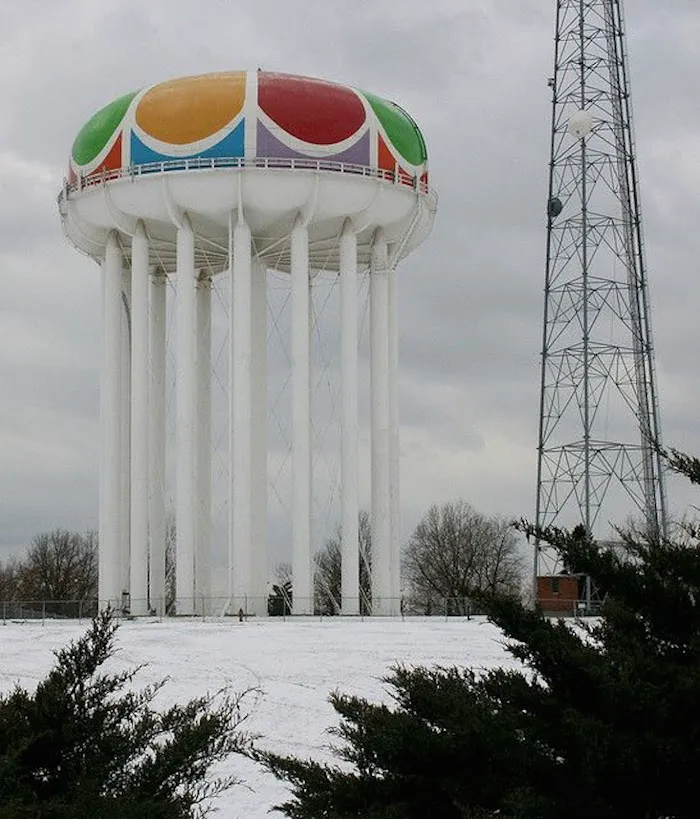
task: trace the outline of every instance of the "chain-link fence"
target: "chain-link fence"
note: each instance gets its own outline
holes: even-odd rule
[[[3,624],[11,622],[76,620],[80,621],[92,618],[100,608],[110,607],[117,618],[140,619],[160,619],[187,617],[209,620],[234,618],[243,621],[266,617],[283,619],[302,617],[323,618],[341,616],[362,619],[366,617],[412,618],[419,617],[468,618],[483,613],[467,598],[438,598],[422,605],[404,598],[390,598],[373,602],[360,598],[348,601],[344,607],[340,605],[329,607],[326,601],[310,598],[295,601],[292,594],[278,591],[267,596],[215,597],[180,598],[175,600],[132,600],[127,593],[120,598],[107,601],[89,600],[16,600],[0,601],[0,612]]]
[[[470,599],[465,597],[436,598],[423,602],[402,598],[391,598],[372,603],[360,598],[348,601],[346,608],[341,605],[329,607],[326,600],[321,601],[310,598],[295,602],[291,594],[276,592],[266,597],[244,596],[238,598],[226,597],[199,597],[173,600],[131,600],[127,593],[118,599],[108,601],[88,600],[16,600],[0,601],[2,623],[36,621],[40,622],[68,620],[79,621],[91,619],[98,610],[109,605],[117,618],[140,619],[196,618],[202,620],[229,620],[249,621],[255,618],[278,618],[282,620],[306,617],[321,619],[341,616],[362,619],[369,617],[404,618],[458,618],[467,619],[485,614],[483,610]],[[551,599],[539,599],[538,604],[547,617],[577,617],[596,616],[600,614],[601,604],[596,601]]]
[[[596,600],[570,599],[558,597],[538,597],[538,604],[545,615],[553,617],[593,617],[601,615],[602,601]]]
[[[91,618],[98,612],[98,603],[96,599],[86,600],[16,600],[0,601],[0,609],[3,624],[13,621],[75,620],[80,621]]]

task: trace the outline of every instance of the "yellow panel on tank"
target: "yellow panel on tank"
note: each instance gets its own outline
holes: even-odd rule
[[[199,75],[168,81],[155,86],[146,93],[139,103],[136,112],[136,124],[152,138],[174,145],[185,145],[205,139],[221,130],[241,112],[245,101],[246,83],[246,71]]]

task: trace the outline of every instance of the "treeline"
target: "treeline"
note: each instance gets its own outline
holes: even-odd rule
[[[510,521],[502,517],[485,515],[463,500],[431,505],[402,549],[402,575],[401,608],[406,613],[425,615],[438,614],[465,615],[472,611],[476,596],[485,593],[520,594],[523,577],[523,563],[519,538]],[[341,532],[338,528],[314,558],[314,609],[316,614],[333,615],[342,612],[341,557]],[[359,542],[360,614],[370,614],[372,599],[371,579],[372,551],[370,514],[363,510],[359,516]],[[277,585],[273,587],[275,605],[269,609],[271,614],[282,613],[280,598],[282,590],[289,599],[293,594],[291,583],[291,567],[284,565],[278,568]]]
[[[523,575],[522,556],[516,531],[505,518],[484,515],[462,500],[430,506],[402,550],[402,570],[401,609],[406,613],[463,615],[470,612],[476,595],[487,592],[519,593]],[[94,601],[98,593],[98,532],[89,530],[83,534],[58,529],[35,536],[24,555],[12,557],[0,564],[0,601]],[[314,557],[314,612],[329,617],[342,611],[341,531],[338,527]],[[358,519],[359,611],[366,616],[372,612],[372,551],[370,514],[362,510]],[[268,613],[273,616],[288,614],[292,611],[293,591],[291,565],[279,565],[268,602]],[[175,521],[169,515],[166,528],[167,611],[171,611],[175,598]]]
[[[97,533],[91,529],[83,534],[58,529],[35,536],[23,557],[13,556],[0,564],[0,601],[86,601],[96,599],[98,591],[98,546]]]

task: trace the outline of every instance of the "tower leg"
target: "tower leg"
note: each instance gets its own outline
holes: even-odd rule
[[[100,489],[98,594],[100,607],[118,606],[121,589],[121,566],[120,562],[121,546],[121,493],[122,473],[121,450],[121,376],[120,372],[122,304],[121,290],[122,256],[115,232],[111,232],[108,237],[102,266],[103,324],[103,339],[100,405],[101,409],[101,466]]]
[[[390,565],[391,561],[390,466],[389,351],[388,292],[389,288],[387,244],[382,232],[378,231],[372,247],[370,280],[370,346],[371,416],[371,500],[372,576],[372,614],[388,614],[391,594]]]
[[[240,212],[238,222],[233,233],[233,257],[231,353],[232,368],[230,407],[232,456],[231,505],[230,588],[231,605],[235,613],[239,608],[248,611],[247,597],[251,592],[251,545],[252,525],[251,502],[251,419],[252,409],[251,386],[251,356],[252,340],[251,307],[252,270],[250,229]]]
[[[252,268],[251,295],[252,344],[251,357],[251,487],[251,548],[251,591],[253,612],[259,616],[267,615],[268,577],[267,523],[267,269],[259,262],[254,260]]]
[[[149,438],[149,605],[161,617],[165,612],[166,589],[165,582],[166,560],[164,488],[165,484],[166,415],[165,386],[166,339],[166,276],[159,272],[151,271],[150,282],[150,351]]]
[[[194,548],[196,532],[195,527],[197,498],[196,491],[196,454],[197,438],[196,415],[196,319],[195,296],[196,277],[194,247],[194,236],[188,217],[184,216],[184,223],[177,232],[177,346],[178,350],[176,382],[177,404],[177,475],[176,498],[177,563],[176,574],[177,614],[192,614],[194,610]]]
[[[195,611],[205,616],[211,595],[211,391],[211,278],[200,276],[196,291],[196,318],[197,344],[196,357],[197,371],[196,410],[197,432],[197,486],[195,580],[196,598]]]
[[[357,239],[350,222],[346,220],[340,241],[341,332],[342,431],[341,454],[341,553],[342,557],[341,584],[342,614],[355,615],[359,613],[359,544],[358,521],[359,510],[358,489],[358,344],[357,321]]]
[[[120,607],[130,608],[130,556],[131,484],[131,347],[131,269],[122,265],[121,343],[120,368],[121,390],[121,433],[120,437],[121,459],[121,492],[120,503],[121,513],[120,536]]]
[[[313,594],[311,578],[311,490],[310,331],[308,231],[299,217],[291,234],[291,278],[292,332],[291,347],[292,357],[293,475],[292,538],[293,542],[293,609],[295,614],[313,614]]]
[[[397,274],[395,266],[388,271],[388,321],[389,343],[389,408],[390,430],[390,591],[390,612],[395,615],[399,614],[401,593],[400,489],[400,450],[399,427],[399,394],[398,365],[399,351]]]
[[[148,242],[143,224],[139,221],[132,243],[131,378],[131,424],[130,449],[131,453],[130,538],[130,610],[133,615],[146,615],[148,607],[148,569],[147,560],[148,538],[148,493],[149,475],[148,452],[149,414],[148,398],[149,376],[149,307],[148,303],[149,287],[149,253]]]

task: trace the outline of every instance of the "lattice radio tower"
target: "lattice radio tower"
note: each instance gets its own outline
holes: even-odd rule
[[[553,93],[541,385],[536,518],[537,524],[570,527],[580,523],[598,540],[616,540],[611,523],[624,523],[629,516],[655,535],[667,532],[663,466],[659,455],[660,429],[650,312],[622,6],[622,0],[557,0],[554,74],[549,83]],[[534,574],[553,574],[560,570],[554,555],[537,545],[535,549]]]

